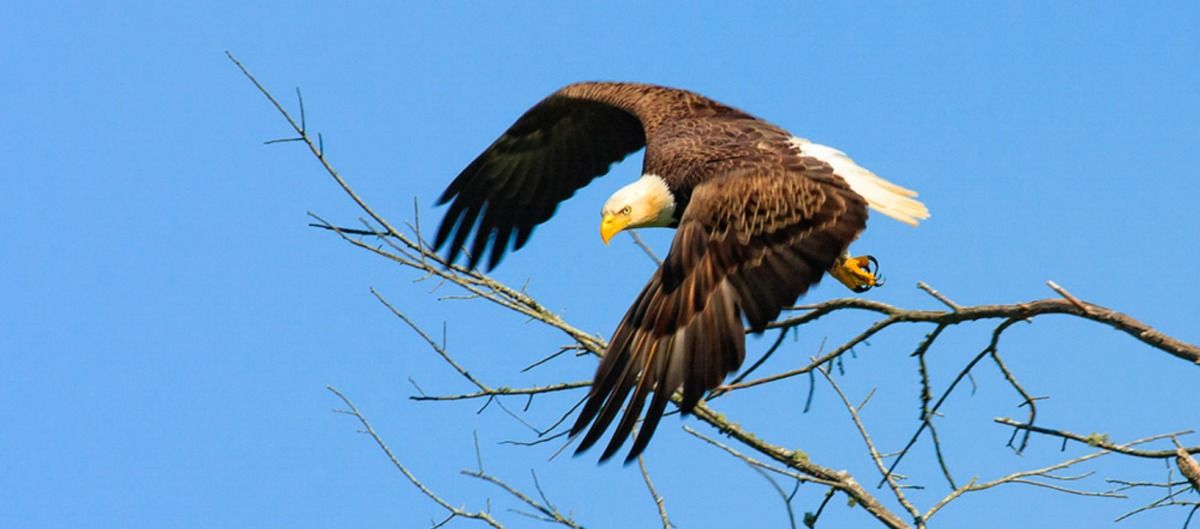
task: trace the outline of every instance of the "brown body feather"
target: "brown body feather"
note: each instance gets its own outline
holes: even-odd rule
[[[528,111],[449,185],[440,202],[453,201],[437,233],[436,246],[450,242],[449,259],[454,260],[472,230],[476,233],[469,252],[471,267],[481,260],[490,243],[489,268],[499,261],[515,234],[515,248],[521,248],[534,226],[548,219],[561,201],[637,148],[646,147],[643,173],[662,176],[675,196],[678,227],[667,258],[634,302],[613,335],[572,435],[586,431],[578,452],[593,446],[619,414],[623,415],[600,460],[608,459],[618,450],[645,409],[644,420],[626,461],[632,460],[646,447],[674,391],[682,390],[681,409],[685,414],[743,362],[745,347],[743,320],[758,333],[820,278],[865,227],[868,205],[824,161],[800,155],[788,142],[790,135],[778,127],[691,92],[648,85],[617,83],[580,83],[563,88]]]

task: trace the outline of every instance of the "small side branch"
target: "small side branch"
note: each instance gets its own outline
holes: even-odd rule
[[[558,524],[574,529],[584,529],[581,525],[576,522],[569,516],[562,513],[548,501],[542,492],[543,502],[539,502],[528,495],[520,491],[498,478],[479,470],[462,470],[461,474],[487,482],[495,485],[526,505],[534,509],[535,513],[531,513],[514,510],[516,513],[546,522]],[[536,473],[534,476],[535,486],[541,492],[541,487],[536,483]]]
[[[994,422],[1022,430],[1027,430],[1031,432],[1070,440],[1111,451],[1135,457],[1157,459],[1173,458],[1177,456],[1177,450],[1182,450],[1189,454],[1200,454],[1200,446],[1186,447],[1181,447],[1177,449],[1151,450],[1139,450],[1131,448],[1135,443],[1124,445],[1118,445],[1110,442],[1106,434],[1095,433],[1087,435],[1082,435],[1067,431],[1037,426],[1019,422],[1009,418],[994,418]],[[1184,435],[1193,433],[1191,429],[1171,435]]]
[[[840,387],[826,369],[818,369],[820,373],[834,390],[849,413],[853,422],[865,444],[871,459],[895,496],[898,502],[911,514],[919,526],[922,522],[920,512],[908,499],[904,493],[902,487],[898,482],[898,478],[884,465],[882,457],[876,448],[859,414],[858,409],[848,399]]]
[[[663,529],[671,529],[672,525],[665,507],[665,500],[658,492],[655,487],[647,470],[643,455],[637,458],[638,465],[645,484],[658,512],[662,525]]]
[[[347,408],[338,412],[355,417],[363,428],[363,432],[370,436],[388,458],[395,468],[401,472],[409,482],[423,494],[450,513],[451,517],[459,517],[480,520],[497,529],[504,529],[504,525],[491,516],[488,512],[480,511],[469,511],[452,505],[429,488],[416,477],[397,457],[373,428],[367,419],[345,395],[332,386],[326,386],[326,389],[338,397]]]
[[[930,286],[924,282],[922,281],[917,283],[918,288],[924,291],[954,311],[961,309],[961,306]]]
[[[590,387],[591,381],[577,381],[575,382],[561,383],[523,388],[510,388],[506,387],[488,388],[477,392],[451,395],[427,395],[423,394],[410,396],[410,400],[423,401],[445,401],[464,400],[514,395],[535,395]]]
[[[703,401],[692,411],[696,417],[716,428],[721,432],[751,447],[756,451],[787,467],[798,471],[809,480],[833,486],[847,495],[885,526],[894,529],[909,528],[908,524],[860,485],[848,472],[834,470],[812,462],[804,452],[786,449],[761,439],[711,409]]]
[[[890,475],[894,471],[920,437],[924,430],[928,428],[931,423],[929,418],[935,415],[960,382],[967,377],[975,366],[988,355],[997,350],[1000,337],[1006,329],[1020,320],[1012,319],[1006,319],[993,330],[989,344],[969,362],[966,365],[944,391],[932,408],[928,409],[923,420],[905,446],[896,456],[886,472]],[[885,482],[881,480],[880,485]]]
[[[251,81],[263,96],[267,98],[298,135],[297,139],[303,142],[323,167],[335,180],[343,190],[356,204],[360,208],[378,223],[386,229],[387,233],[394,235],[400,234],[383,217],[378,214],[363,200],[357,195],[325,157],[323,150],[308,132],[305,122],[297,123],[290,114],[240,61],[226,50],[226,55],[237,67],[247,79]]]
[[[627,232],[635,244],[657,265],[661,267],[662,261],[656,254],[640,237],[635,231],[629,230]]]
[[[1124,498],[1125,496],[1113,491],[1084,491],[1029,479],[1035,477],[1059,481],[1074,481],[1089,476],[1090,474],[1074,477],[1059,476],[1054,473],[1084,462],[1101,457],[1114,452],[1124,453],[1134,446],[1170,437],[1178,433],[1168,433],[1138,439],[1122,445],[1111,445],[1112,449],[1105,449],[1041,468],[1016,472],[990,481],[980,483],[975,479],[956,489],[932,506],[923,517],[926,522],[949,503],[966,493],[980,491],[1006,484],[1023,484],[1036,486],[1070,494],[1110,498]]]

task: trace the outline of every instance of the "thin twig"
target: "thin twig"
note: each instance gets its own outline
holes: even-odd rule
[[[920,511],[908,500],[894,474],[886,467],[867,430],[859,414],[858,409],[850,401],[837,383],[827,370],[822,368],[818,370],[838,395],[856,427],[867,448],[869,455],[883,478],[888,484],[899,503],[913,516],[914,520],[920,521]]]
[[[1117,445],[1109,441],[1107,434],[1094,433],[1086,436],[1067,431],[1036,426],[1019,422],[1007,417],[993,418],[994,422],[1023,430],[1028,430],[1035,433],[1063,438],[1131,456],[1143,458],[1164,459],[1176,457],[1177,453],[1175,449],[1170,449],[1147,451],[1127,448],[1132,445]],[[1182,449],[1190,454],[1200,454],[1200,445]],[[1184,435],[1192,433],[1192,430],[1186,430],[1172,435]]]
[[[634,230],[629,230],[625,232],[628,233],[638,247],[658,266],[662,266],[662,261],[656,254],[640,237]]]
[[[415,395],[408,397],[412,400],[421,401],[447,401],[473,399],[488,397],[511,395],[534,395],[588,387],[592,384],[589,380],[554,384],[522,388],[510,388],[506,387],[488,388],[477,392],[471,393],[448,395]]]
[[[1091,453],[1052,465],[1036,469],[1015,472],[987,482],[979,483],[974,478],[969,482],[953,491],[927,510],[923,517],[924,522],[928,522],[938,512],[953,500],[968,492],[976,492],[1011,483],[1032,485],[1068,493],[1113,498],[1123,498],[1124,496],[1113,491],[1103,492],[1091,492],[1069,489],[1042,482],[1030,481],[1029,477],[1046,477],[1050,479],[1064,479],[1060,477],[1056,478],[1052,473],[1120,450],[1126,450],[1133,446],[1166,438],[1178,434],[1168,433],[1138,439],[1122,445],[1114,445],[1118,450],[1110,450],[1106,449]]]
[[[1090,313],[1090,308],[1077,298],[1053,281],[1047,281],[1046,284],[1054,291],[1059,294],[1068,301],[1081,310],[1087,313]]]
[[[959,311],[962,307],[938,291],[934,289],[926,283],[920,280],[917,284],[918,288],[924,291],[954,311]]]
[[[804,521],[805,526],[811,529],[813,529],[818,521],[820,516],[829,502],[837,491],[835,488],[830,488],[827,492],[822,501],[815,512],[805,514]]]
[[[655,505],[662,523],[663,529],[671,529],[672,525],[665,507],[665,499],[658,493],[653,484],[643,458],[640,454],[637,458],[638,466],[649,493]]]
[[[1006,319],[993,330],[991,339],[988,345],[969,362],[963,368],[942,394],[932,408],[928,410],[926,419],[936,414],[942,405],[957,386],[970,372],[978,362],[997,348],[1000,337],[1007,328],[1019,321],[1015,319]],[[928,425],[929,420],[923,420],[906,445],[897,455],[888,468],[887,474],[891,474],[904,458]],[[886,481],[881,479],[880,486]],[[961,314],[961,311],[954,314]]]
[[[460,473],[495,485],[540,513],[541,517],[534,517],[544,521],[556,523],[574,529],[581,529],[583,528],[568,515],[562,513],[557,509],[548,503],[541,503],[496,477],[479,471],[464,470]],[[512,511],[521,514],[529,515],[520,511]]]
[[[423,494],[455,516],[480,520],[497,529],[502,529],[506,527],[493,518],[489,513],[481,511],[469,511],[453,506],[430,489],[415,476],[395,455],[374,429],[367,419],[345,395],[332,386],[326,386],[326,389],[336,395],[347,407],[343,412],[356,418],[366,434],[370,436],[397,469],[404,475],[407,480]]]
[[[1031,425],[1035,422],[1037,415],[1036,398],[1029,394],[1017,380],[1015,376],[1000,356],[997,350],[994,348],[988,353],[995,364],[1001,372],[1004,378],[1010,385],[1022,398],[1021,406],[1028,408],[1028,417],[1026,423]],[[1026,430],[1019,445],[1014,448],[1017,454],[1022,454],[1027,447],[1030,437],[1030,432]]]
[[[760,468],[774,473],[792,478],[802,482],[811,482],[834,487],[838,486],[836,482],[798,473],[785,469],[776,467],[749,456],[723,443],[703,434],[688,426],[684,426],[683,430],[707,443],[720,449],[749,465]]]

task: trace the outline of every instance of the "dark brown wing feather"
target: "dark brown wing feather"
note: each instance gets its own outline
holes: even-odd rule
[[[498,263],[512,242],[515,250],[523,246],[535,226],[549,219],[559,204],[596,177],[606,173],[611,165],[646,145],[642,122],[634,114],[608,103],[556,93],[529,109],[498,139],[461,172],[439,198],[438,205],[452,201],[437,232],[434,245],[438,250],[449,241],[448,263],[456,259],[473,230],[475,235],[469,251],[469,268],[479,263],[490,243],[489,270]]]
[[[781,165],[769,164],[714,178],[697,186],[680,223],[667,258],[642,291],[615,332],[598,369],[589,396],[570,434],[577,435],[591,424],[576,453],[592,447],[624,407],[623,416],[600,460],[610,459],[628,437],[649,397],[650,404],[626,463],[636,458],[649,442],[672,394],[682,387],[681,411],[690,413],[702,397],[742,364],[745,352],[744,316],[752,332],[760,332],[788,305],[815,283],[865,227],[867,212],[865,201],[833,175],[829,166],[812,158],[789,158]]]

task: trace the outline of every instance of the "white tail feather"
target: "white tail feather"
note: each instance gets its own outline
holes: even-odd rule
[[[816,158],[829,164],[837,175],[844,179],[853,191],[863,197],[870,207],[892,218],[915,227],[920,220],[929,219],[929,211],[923,203],[915,199],[918,193],[885,180],[859,165],[842,151],[797,137],[792,137],[791,142],[802,155]]]

